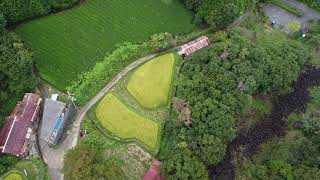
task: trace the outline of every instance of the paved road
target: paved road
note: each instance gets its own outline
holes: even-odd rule
[[[151,54],[138,60],[134,62],[128,66],[122,71],[109,83],[93,98],[80,110],[71,128],[66,132],[67,134],[66,138],[61,143],[58,147],[53,149],[48,146],[43,140],[39,139],[40,148],[42,152],[42,155],[46,164],[48,165],[49,169],[49,174],[52,180],[62,180],[64,175],[60,172],[63,166],[63,162],[64,156],[67,151],[75,147],[77,143],[79,132],[80,134],[80,126],[83,119],[88,110],[103,97],[107,94],[118,81],[129,72],[140,65],[152,59],[159,54],[155,54]]]
[[[270,17],[270,19],[275,20],[277,24],[275,25],[278,27],[283,28],[284,31],[289,32],[288,25],[289,24],[294,21],[299,21],[301,24],[301,29],[305,29],[308,23],[308,21],[313,20],[319,20],[320,18],[320,14],[319,12],[308,7],[304,4],[296,1],[294,0],[279,0],[298,10],[303,13],[303,17],[298,17],[282,9],[271,4],[267,4],[264,6],[264,10],[266,14],[266,15]]]

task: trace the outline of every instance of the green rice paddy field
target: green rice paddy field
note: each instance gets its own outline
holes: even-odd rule
[[[112,94],[107,94],[101,101],[98,105],[96,111],[96,115],[97,119],[101,122],[102,126],[110,132],[120,138],[125,139],[136,139],[142,143],[146,145],[153,150],[156,150],[157,146],[159,139],[158,141],[159,124],[155,121],[146,118],[136,113],[130,109],[125,105],[116,97]]]
[[[172,78],[175,59],[174,54],[170,53],[172,54],[167,54],[157,57],[138,68],[133,74],[128,84],[127,88],[130,94],[143,106],[149,109],[153,109],[168,105],[167,104],[168,102]]]
[[[105,53],[114,49],[116,44],[126,41],[138,42],[147,39],[150,35],[161,32],[182,33],[190,32],[194,26],[192,23],[192,15],[179,0],[87,0],[87,1],[72,9],[28,22],[17,27],[15,31],[20,35],[28,46],[34,53],[34,58],[40,74],[42,78],[57,87],[58,89],[63,90],[82,72],[86,71],[92,67],[97,61],[102,59]]]

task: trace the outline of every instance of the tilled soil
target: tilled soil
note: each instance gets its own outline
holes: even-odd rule
[[[215,166],[209,167],[209,171],[210,179],[219,180],[233,180],[235,177],[235,168],[233,164],[233,154],[235,155],[240,152],[239,147],[243,148],[241,151],[245,157],[250,157],[256,153],[259,149],[260,145],[265,142],[276,136],[284,135],[285,131],[287,127],[287,119],[290,114],[294,112],[302,112],[305,108],[306,105],[311,99],[309,95],[308,88],[315,86],[320,85],[320,69],[316,69],[312,67],[308,67],[305,72],[301,73],[297,81],[292,85],[293,91],[287,95],[281,96],[273,102],[273,108],[270,114],[256,124],[253,128],[248,131],[244,132],[240,132],[237,136],[228,146],[226,157],[225,159]]]

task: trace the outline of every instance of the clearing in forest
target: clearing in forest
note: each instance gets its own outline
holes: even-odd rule
[[[133,74],[128,84],[127,89],[132,96],[143,106],[149,109],[152,109],[167,105],[169,97],[169,95],[174,68],[175,60],[174,54],[170,53],[172,54],[167,54],[157,57],[138,68]]]
[[[174,0],[167,2],[156,0],[88,0],[72,9],[40,18],[18,26],[15,31],[20,35],[28,46],[34,51],[33,55],[40,74],[43,79],[63,91],[80,73],[88,70],[95,65],[97,61],[102,60],[105,53],[113,50],[117,44],[127,41],[136,42],[140,42],[147,39],[150,35],[161,32],[182,33],[190,32],[194,26],[192,23],[192,13],[178,0]]]
[[[142,143],[154,150],[157,148],[158,140],[159,124],[152,120],[145,118],[131,110],[125,105],[116,97],[111,93],[106,95],[98,105],[96,109],[96,117],[101,123],[103,127],[116,136],[125,140],[137,140]]]

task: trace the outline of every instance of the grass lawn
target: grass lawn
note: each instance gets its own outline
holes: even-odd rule
[[[96,117],[106,129],[116,136],[123,139],[135,139],[153,149],[153,150],[157,148],[159,127],[158,123],[152,120],[144,118],[126,107],[119,99],[112,94],[107,94],[98,105],[96,109]]]
[[[88,0],[80,5],[72,9],[28,22],[17,27],[15,31],[22,37],[25,42],[33,51],[34,58],[40,74],[43,79],[49,82],[61,90],[65,90],[65,87],[70,85],[71,81],[75,79],[79,74],[93,67],[95,63],[103,58],[106,52],[112,51],[118,43],[126,41],[139,42],[147,39],[150,35],[161,32],[182,33],[190,32],[194,26],[192,23],[192,13],[185,8],[184,4],[177,0],[164,1],[154,0]]]
[[[143,65],[134,72],[128,84],[127,88],[130,94],[143,106],[147,108],[152,109],[164,106],[168,103],[169,94],[173,73],[175,59],[174,54],[168,54],[159,56]]]

